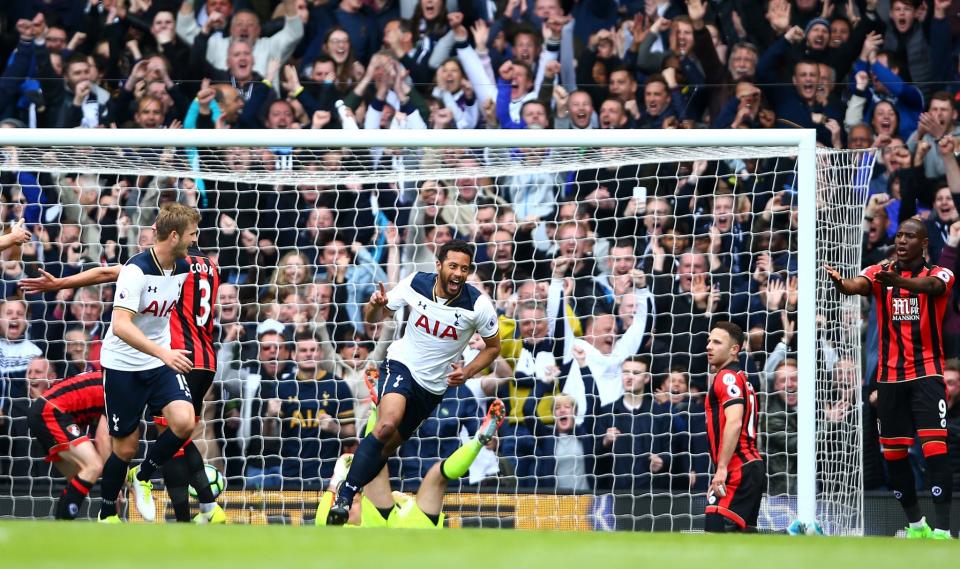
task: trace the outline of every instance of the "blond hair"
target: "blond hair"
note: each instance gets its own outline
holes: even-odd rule
[[[200,215],[198,211],[190,207],[177,203],[171,203],[163,205],[156,219],[155,225],[156,229],[156,237],[158,241],[163,241],[167,239],[174,230],[181,236],[184,234],[191,223],[199,224],[200,220]]]
[[[554,413],[558,406],[565,403],[573,407],[575,413],[577,412],[578,406],[576,398],[570,395],[566,394],[561,394],[554,397]]]

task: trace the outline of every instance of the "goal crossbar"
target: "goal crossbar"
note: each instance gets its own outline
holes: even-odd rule
[[[719,129],[683,130],[449,130],[289,130],[267,129],[259,130],[203,129],[1,129],[0,145],[35,146],[141,146],[152,147],[175,146],[230,147],[288,146],[309,148],[320,147],[499,147],[527,147],[586,146],[609,147],[716,147],[720,146],[797,147],[806,144],[815,146],[815,131],[810,129],[741,130]]]

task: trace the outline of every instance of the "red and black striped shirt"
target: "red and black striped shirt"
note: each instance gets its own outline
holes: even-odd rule
[[[903,270],[896,262],[892,265],[873,265],[864,269],[860,275],[869,280],[876,304],[879,344],[878,382],[901,382],[932,375],[942,375],[944,366],[943,335],[942,323],[955,279],[953,272],[947,269],[926,263],[914,270]],[[945,293],[938,296],[922,293],[916,293],[897,287],[884,287],[874,278],[881,270],[893,270],[908,278],[937,277],[946,284]]]
[[[105,411],[105,404],[102,371],[94,371],[81,374],[64,379],[55,383],[42,394],[42,398],[62,412],[71,414],[78,426],[83,427],[89,426],[96,422]]]
[[[729,472],[735,470],[747,463],[761,459],[757,446],[758,411],[755,389],[737,363],[720,370],[714,377],[706,398],[706,418],[711,457],[716,466],[718,462],[726,422],[725,409],[732,405],[745,405],[740,434],[733,454],[727,467]]]
[[[191,250],[187,258],[189,272],[183,286],[177,308],[171,315],[170,321],[171,341],[171,348],[190,351],[194,369],[216,371],[216,355],[213,339],[214,317],[214,307],[217,297],[220,280],[219,269],[211,259],[196,250]]]

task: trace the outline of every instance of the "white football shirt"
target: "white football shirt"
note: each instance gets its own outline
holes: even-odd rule
[[[434,298],[434,287],[437,277],[436,273],[418,272],[400,281],[394,289],[387,293],[387,308],[393,312],[409,306],[404,333],[400,339],[390,345],[387,351],[387,358],[404,364],[411,372],[415,381],[430,392],[440,395],[447,390],[446,377],[452,368],[452,364],[459,360],[470,339],[475,332],[488,339],[499,332],[497,313],[490,299],[470,284],[464,283],[458,297],[444,301]]]
[[[128,310],[134,314],[132,321],[148,339],[164,347],[170,348],[170,330],[169,325],[170,313],[175,310],[181,293],[182,286],[189,273],[189,267],[185,259],[178,259],[172,271],[162,269],[152,249],[133,256],[123,267],[118,277],[114,301],[114,309]],[[131,371],[153,369],[164,365],[161,360],[137,350],[116,336],[111,325],[104,339],[101,352],[101,365],[108,369]]]

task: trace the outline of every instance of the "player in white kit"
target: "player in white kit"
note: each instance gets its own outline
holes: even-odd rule
[[[453,240],[441,246],[437,254],[436,273],[418,272],[404,279],[388,293],[381,287],[371,297],[364,311],[366,322],[373,324],[401,309],[408,308],[404,335],[387,349],[387,358],[380,367],[378,417],[375,429],[362,440],[355,454],[349,474],[341,486],[328,516],[327,525],[343,525],[347,520],[354,495],[375,477],[385,467],[387,460],[436,408],[448,387],[460,385],[490,365],[500,353],[500,344],[497,314],[491,300],[466,282],[473,265],[473,246],[461,240]],[[480,333],[485,345],[475,359],[465,366],[461,364],[462,353],[474,333]]]
[[[174,455],[190,436],[195,424],[194,411],[184,374],[191,370],[192,364],[185,351],[170,349],[169,314],[174,311],[189,270],[186,260],[187,249],[197,241],[199,217],[197,210],[178,204],[168,204],[161,209],[156,221],[157,242],[155,247],[134,256],[121,269],[117,282],[111,325],[104,340],[101,355],[104,378],[105,401],[113,452],[105,464],[102,475],[103,501],[99,517],[101,522],[118,523],[115,500],[125,480],[129,481],[135,494],[137,507],[145,518],[152,521],[155,515],[155,507],[150,494],[150,476]],[[139,444],[139,425],[144,409],[148,404],[154,409],[161,409],[170,427],[153,443],[142,464],[128,474],[128,465],[135,455]]]

